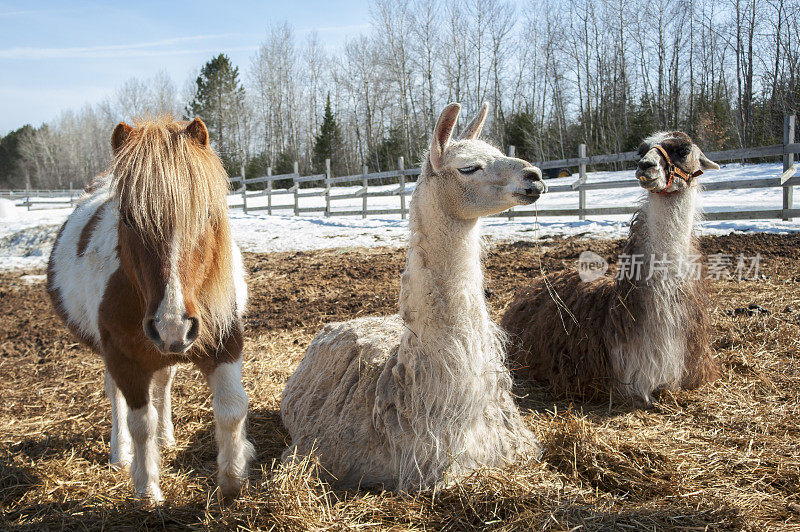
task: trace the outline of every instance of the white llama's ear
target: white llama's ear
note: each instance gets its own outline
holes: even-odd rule
[[[718,163],[711,161],[698,147],[699,153],[699,161],[703,169],[710,170],[708,169],[717,170],[721,168]]]
[[[442,112],[437,122],[431,142],[429,154],[429,159],[434,172],[439,172],[442,164],[442,158],[445,148],[449,142],[461,108],[460,104],[456,103],[450,103]]]
[[[488,110],[489,106],[488,102],[484,102],[478,114],[462,132],[459,138],[462,139],[474,139],[478,138],[481,132],[488,114]]]

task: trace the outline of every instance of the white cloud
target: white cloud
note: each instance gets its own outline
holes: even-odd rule
[[[81,47],[47,48],[17,47],[0,50],[0,59],[32,60],[53,59],[108,58],[162,56],[169,55],[181,55],[212,52],[221,49],[235,51],[255,50],[256,46],[222,47],[218,46],[212,49],[176,49],[171,47],[193,41],[204,41],[225,38],[240,37],[240,35],[232,34],[218,34],[216,35],[201,35],[130,44]]]
[[[73,12],[78,11],[75,9],[45,9],[41,10],[28,10],[6,11],[4,12],[0,11],[0,17],[30,16],[37,16],[53,14]]]

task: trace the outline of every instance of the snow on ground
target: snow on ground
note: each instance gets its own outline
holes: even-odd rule
[[[238,207],[230,210],[233,235],[244,250],[258,252],[289,251],[345,247],[404,246],[407,234],[407,222],[398,215],[373,216],[363,219],[359,216],[342,216],[326,218],[317,213],[294,217],[289,210],[279,210],[270,217],[263,210],[245,214]],[[71,211],[67,209],[28,210],[16,208],[17,218],[0,219],[0,268],[33,268],[45,266],[56,232]],[[594,217],[581,222],[574,217],[531,217],[519,217],[513,220],[490,218],[483,221],[484,233],[490,239],[496,241],[530,240],[553,235],[615,238],[624,236],[628,229],[629,215]],[[704,192],[701,203],[706,212],[734,210],[772,210],[782,208],[782,192],[780,188],[754,189]],[[715,235],[736,232],[763,232],[784,233],[800,231],[800,220],[788,222],[774,220],[705,221],[699,227],[701,234]],[[705,182],[728,181],[779,176],[783,170],[780,164],[741,165],[737,163],[726,165],[719,171],[711,171],[700,178]],[[627,206],[638,202],[645,193],[638,187],[587,192],[587,207]],[[546,194],[533,206],[517,210],[577,208],[577,192]],[[369,209],[397,209],[401,204],[398,196],[368,198]],[[633,178],[631,171],[590,173],[588,177],[590,183]],[[361,210],[362,198],[332,201],[332,211]],[[324,207],[324,197],[300,198],[300,207]],[[248,207],[266,205],[266,198],[253,191],[248,197]],[[291,195],[273,196],[273,205],[289,205],[294,201]],[[352,193],[361,187],[335,187],[332,195]],[[576,177],[547,180],[548,185],[571,184]],[[229,205],[241,205],[241,195],[229,195]],[[370,191],[397,189],[397,184],[383,187],[370,187]],[[301,189],[308,193],[314,189]]]
[[[15,221],[19,218],[18,209],[14,202],[8,199],[0,199],[0,220],[5,221]]]

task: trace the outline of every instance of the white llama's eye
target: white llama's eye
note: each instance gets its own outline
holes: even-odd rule
[[[479,166],[466,166],[468,167],[459,168],[458,171],[463,174],[471,174],[481,169],[481,167]]]

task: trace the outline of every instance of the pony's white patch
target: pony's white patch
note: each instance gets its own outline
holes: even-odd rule
[[[246,309],[248,296],[245,270],[241,253],[239,246],[231,238],[231,258],[232,274],[234,286],[236,307],[236,314],[241,319]]]
[[[241,382],[242,362],[240,358],[236,362],[220,364],[208,376],[208,382],[213,394],[213,406],[216,425],[216,437],[219,448],[218,457],[218,481],[224,495],[235,495],[239,490],[247,475],[249,464],[255,454],[254,447],[246,438],[245,422],[248,406],[248,399]]]
[[[138,409],[129,409],[127,420],[134,447],[134,452],[131,472],[136,496],[142,498],[149,498],[157,502],[163,501],[163,496],[159,487],[159,452],[156,434],[158,423],[158,415],[152,400],[148,404]]]
[[[180,260],[181,242],[180,234],[176,231],[171,242],[169,257],[169,277],[165,288],[164,295],[153,317],[155,321],[154,325],[167,349],[173,344],[184,344],[189,327],[186,317],[186,311],[180,278],[179,264]]]
[[[152,396],[158,415],[158,437],[159,441],[162,445],[171,446],[175,444],[174,427],[172,422],[171,401],[171,389],[174,378],[177,371],[177,366],[168,366],[155,372],[153,377],[152,386],[153,391]]]
[[[98,318],[100,304],[104,296],[109,278],[119,267],[119,258],[116,250],[118,242],[118,209],[116,200],[111,201],[107,184],[80,203],[66,221],[60,237],[54,246],[51,257],[52,265],[52,286],[57,289],[67,321],[97,344],[101,343]],[[78,244],[82,231],[92,217],[104,204],[106,204],[96,224],[82,256],[78,256]]]
[[[120,469],[126,469],[130,467],[132,460],[133,452],[131,438],[127,424],[127,414],[128,408],[127,403],[122,393],[116,385],[108,370],[105,370],[105,390],[111,404],[112,422],[112,426],[110,442],[110,463],[113,468]]]

